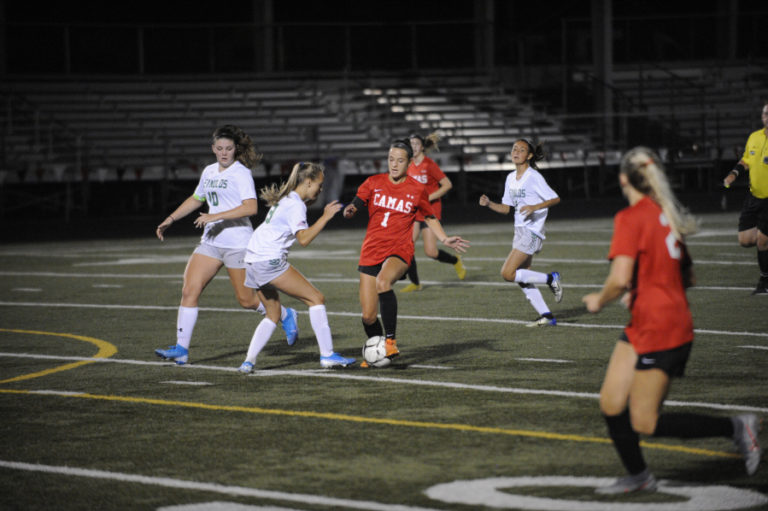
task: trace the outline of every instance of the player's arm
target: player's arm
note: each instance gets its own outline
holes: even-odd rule
[[[162,242],[164,239],[163,232],[175,222],[188,215],[202,206],[205,200],[198,199],[195,195],[191,195],[180,205],[160,224],[156,227],[156,235]]]
[[[242,201],[241,205],[229,210],[213,214],[207,213],[202,213],[194,221],[196,227],[203,227],[209,223],[221,220],[226,220],[243,218],[252,216],[256,214],[258,210],[258,201],[254,198],[252,199],[246,199]]]
[[[525,216],[529,215],[535,211],[551,207],[560,203],[561,199],[558,197],[533,205],[525,205],[520,208],[520,213]]]
[[[492,201],[484,194],[479,198],[479,204],[484,207],[487,207],[496,212],[502,214],[509,214],[511,207],[508,205],[500,203],[496,203]]]
[[[352,202],[344,208],[343,213],[344,218],[352,218],[356,214],[358,210],[363,208],[365,206],[365,202],[359,197],[356,195]]]
[[[746,172],[749,170],[749,166],[742,158],[728,174],[723,181],[725,188],[729,188],[731,185],[742,172]]]
[[[440,198],[445,195],[448,191],[452,189],[452,182],[448,177],[444,177],[438,182],[439,188],[429,195],[429,201],[432,202]]]
[[[468,241],[458,236],[448,236],[445,232],[439,220],[434,216],[430,215],[425,217],[425,222],[441,243],[459,252],[466,252],[466,248],[470,245]]]
[[[629,288],[631,283],[634,270],[634,258],[624,255],[617,255],[612,261],[609,273],[600,292],[587,294],[582,298],[582,302],[586,305],[588,311],[594,313],[598,312],[607,304],[621,297]]]
[[[326,205],[323,213],[313,225],[308,228],[296,232],[296,238],[300,245],[304,247],[310,244],[319,234],[336,213],[341,210],[341,203],[335,199],[334,201]]]

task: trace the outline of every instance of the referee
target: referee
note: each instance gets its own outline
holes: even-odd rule
[[[757,256],[760,273],[760,278],[752,295],[763,295],[768,294],[768,145],[767,141],[768,133],[768,101],[762,108],[762,118],[763,128],[754,132],[749,136],[742,158],[724,179],[724,185],[727,189],[741,173],[749,171],[749,191],[742,207],[739,223],[738,241],[742,247],[748,247],[757,246]]]

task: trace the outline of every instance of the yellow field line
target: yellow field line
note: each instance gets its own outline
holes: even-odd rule
[[[0,332],[27,334],[36,335],[43,335],[69,338],[94,344],[98,348],[98,352],[92,358],[108,358],[118,352],[117,348],[111,343],[98,339],[90,337],[64,333],[59,333],[40,331],[9,329],[0,328]],[[67,364],[45,370],[15,377],[4,380],[0,380],[0,384],[21,381],[40,377],[51,374],[76,368],[87,364],[91,364],[91,361],[81,361]]]
[[[611,440],[607,438],[534,431],[475,426],[466,424],[426,422],[358,416],[321,412],[285,410],[254,407],[219,405],[195,402],[178,401],[148,398],[110,395],[101,395],[84,393],[72,394],[52,392],[47,391],[45,395],[55,395],[63,397],[130,403],[180,407],[207,410],[309,418],[414,428],[433,429],[503,435],[566,441],[610,444]],[[733,453],[671,445],[641,442],[642,446],[649,449],[664,450],[711,457],[735,458],[740,457]],[[37,391],[23,390],[0,389],[0,394],[37,394]]]

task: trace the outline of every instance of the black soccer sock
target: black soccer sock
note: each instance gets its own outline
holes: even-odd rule
[[[758,263],[762,279],[768,279],[768,250],[762,251],[758,250],[757,255]]]
[[[455,264],[459,261],[457,257],[442,250],[438,250],[438,254],[437,255],[436,260],[443,263]]]
[[[397,319],[397,300],[393,290],[389,290],[378,295],[379,298],[380,312],[381,317],[384,327],[385,334],[387,338],[395,338]]]
[[[608,431],[617,452],[624,466],[630,475],[637,475],[647,468],[639,444],[639,436],[632,428],[629,416],[629,411],[627,408],[623,413],[613,416],[603,415],[608,427]]]
[[[407,271],[407,275],[410,280],[413,284],[419,285],[420,283],[417,267],[416,259],[414,257]]]
[[[688,413],[665,413],[660,415],[655,429],[653,435],[655,437],[696,438],[715,437],[726,437],[731,438],[734,433],[734,429],[733,424],[730,418],[717,417],[705,415]]]
[[[373,324],[369,325],[363,321],[363,326],[366,334],[368,338],[374,337],[375,336],[379,336],[383,335],[383,331],[381,323],[377,317]]]

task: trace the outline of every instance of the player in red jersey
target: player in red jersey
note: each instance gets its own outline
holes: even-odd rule
[[[440,139],[438,132],[433,132],[425,138],[415,133],[409,136],[410,144],[413,150],[413,156],[407,171],[408,176],[412,177],[426,186],[427,193],[435,216],[438,220],[442,220],[442,208],[441,199],[452,187],[451,180],[445,175],[436,162],[426,155],[432,148],[437,149],[437,144]],[[437,261],[453,265],[460,280],[464,279],[466,275],[466,270],[460,257],[441,250],[437,248],[437,237],[429,228],[424,220],[424,214],[419,211],[413,229],[413,238],[414,242],[422,235],[425,255]],[[414,258],[407,273],[411,283],[403,288],[401,292],[421,291],[422,287],[418,274],[416,259]]]
[[[360,208],[367,207],[369,220],[361,251],[358,269],[360,273],[359,293],[362,311],[363,326],[368,337],[386,335],[387,356],[391,358],[399,354],[396,342],[397,302],[392,286],[406,272],[414,254],[412,230],[418,211],[423,212],[427,224],[443,244],[459,252],[464,252],[470,243],[458,236],[448,236],[434,215],[426,190],[422,184],[407,175],[407,167],[413,155],[409,140],[395,140],[389,149],[388,162],[388,173],[371,176],[359,187],[353,202],[347,205],[343,212],[345,218],[352,218]],[[379,308],[384,328],[378,319]]]
[[[609,486],[598,488],[596,492],[606,494],[656,490],[657,482],[646,466],[639,444],[639,433],[661,437],[696,438],[722,436],[731,437],[745,459],[747,473],[751,476],[757,469],[761,454],[757,435],[760,424],[756,415],[748,414],[728,418],[688,413],[659,413],[669,389],[671,378],[682,376],[690,353],[693,337],[693,323],[685,291],[694,281],[691,261],[684,243],[684,236],[695,231],[697,222],[680,205],[671,190],[659,158],[650,149],[639,147],[628,152],[620,163],[619,184],[630,205],[616,215],[610,253],[611,269],[601,291],[584,296],[583,301],[590,312],[597,313],[605,305],[630,291],[624,300],[631,312],[631,318],[611,356],[600,393],[600,407],[608,427],[608,431],[621,460],[629,474]]]

